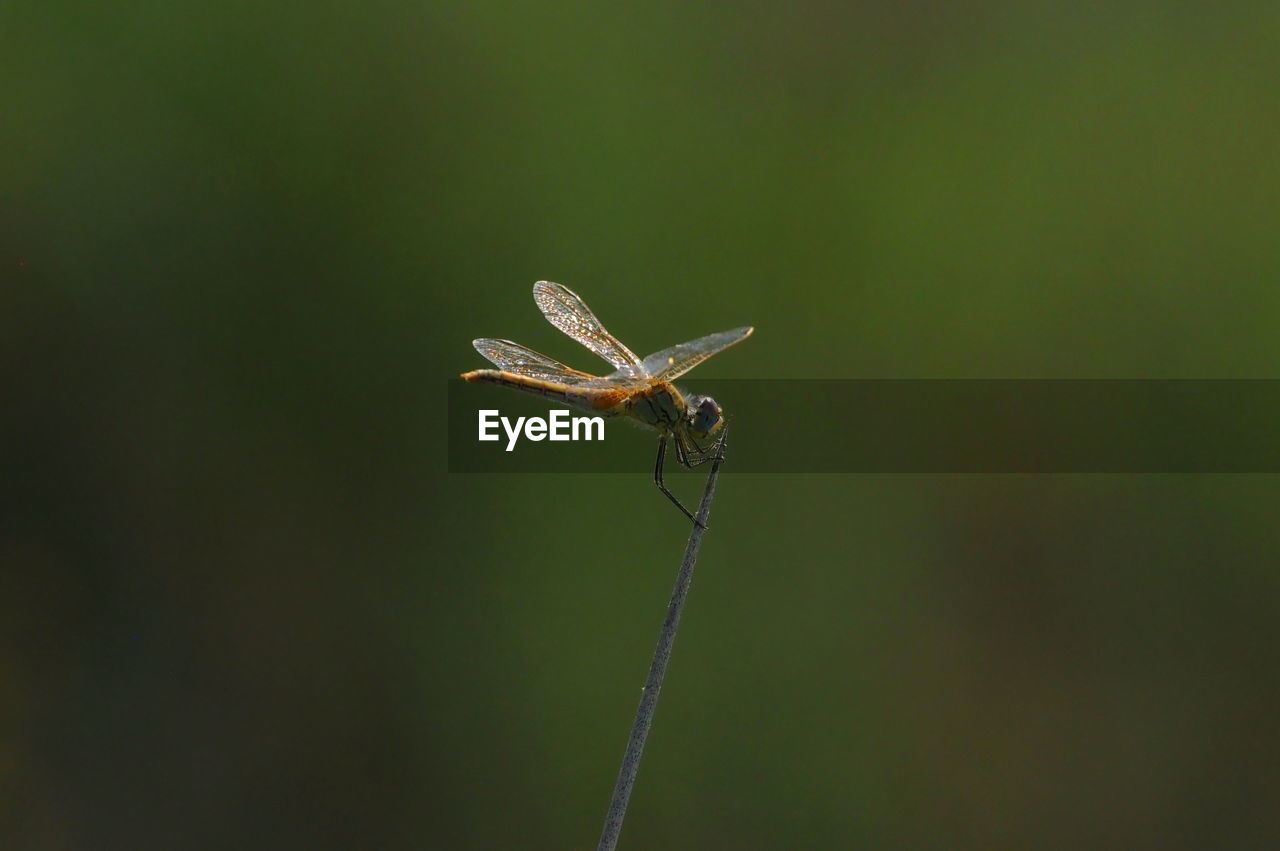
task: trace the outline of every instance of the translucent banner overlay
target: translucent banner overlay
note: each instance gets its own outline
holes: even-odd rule
[[[710,380],[681,383],[681,389],[714,397],[724,410],[731,427],[725,473],[1280,473],[1280,380]],[[603,441],[533,441],[522,433],[511,452],[502,426],[496,426],[497,442],[478,441],[478,411],[495,410],[512,423],[521,416],[548,419],[550,410],[569,410],[574,417],[586,414],[504,387],[448,381],[448,468],[451,473],[652,472],[658,434],[616,418],[605,420]],[[674,476],[682,469],[669,452],[665,470]]]

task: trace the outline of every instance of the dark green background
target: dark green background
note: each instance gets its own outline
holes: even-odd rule
[[[1273,377],[1277,376],[1280,11],[1269,3],[717,3],[16,3],[0,7],[0,375],[3,476],[0,541],[0,844],[12,849],[219,848],[560,849],[593,847],[686,531],[647,480],[647,452],[633,475],[445,476],[445,378],[480,365],[471,337],[509,336],[584,368],[595,365],[537,315],[529,285],[543,277],[574,287],[640,352],[749,322],[757,335],[699,370],[705,377]],[[622,842],[624,849],[1270,847],[1280,842],[1278,483],[1273,477],[737,476],[725,476]],[[779,411],[797,441],[824,411]]]

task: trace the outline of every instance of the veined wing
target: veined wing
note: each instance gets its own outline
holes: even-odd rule
[[[535,301],[549,322],[611,364],[619,371],[632,376],[640,374],[642,369],[640,359],[628,348],[610,334],[580,298],[566,287],[552,282],[541,281],[534,284],[533,290]]]
[[[641,369],[646,375],[656,379],[671,381],[684,374],[708,358],[748,337],[754,331],[753,327],[747,326],[716,333],[670,347],[650,355],[641,363]]]
[[[569,367],[547,356],[510,341],[497,339],[482,338],[472,341],[476,351],[501,370],[543,381],[562,383],[568,385],[577,384],[597,377]]]

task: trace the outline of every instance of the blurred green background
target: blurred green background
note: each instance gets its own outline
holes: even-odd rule
[[[479,365],[471,337],[507,336],[586,368],[591,360],[543,322],[528,293],[540,277],[571,285],[639,352],[748,322],[757,335],[697,373],[709,377],[1273,377],[1277,376],[1280,11],[1274,4],[584,3],[16,3],[0,6],[6,100],[0,116],[0,436],[4,457],[0,549],[0,845],[16,849],[215,848],[562,849],[594,846],[687,529],[649,483],[647,453],[632,476],[446,476],[444,380]],[[1272,477],[733,476],[729,460],[621,845],[624,849],[1262,847],[1280,844],[1278,482]],[[803,440],[807,412],[779,412],[778,439]]]

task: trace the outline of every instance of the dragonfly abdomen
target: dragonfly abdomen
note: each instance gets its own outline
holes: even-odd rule
[[[628,395],[622,390],[593,387],[583,387],[538,379],[502,370],[485,369],[464,373],[461,377],[468,381],[493,383],[506,386],[568,404],[601,415],[610,416],[618,413],[614,410]]]

